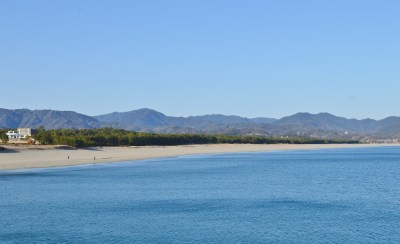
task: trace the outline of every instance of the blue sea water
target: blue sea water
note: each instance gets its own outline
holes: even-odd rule
[[[231,154],[227,155],[195,156],[135,162],[34,170],[6,171],[0,173],[0,243],[7,243],[400,243],[400,147],[375,148]]]

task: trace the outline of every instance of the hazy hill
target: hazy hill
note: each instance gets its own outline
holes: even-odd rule
[[[116,112],[104,115],[96,116],[94,117],[104,126],[109,126],[118,128],[142,130],[153,131],[157,132],[164,131],[171,131],[180,132],[180,127],[182,131],[196,131],[206,133],[223,133],[227,129],[228,125],[235,125],[235,127],[243,127],[243,125],[260,124],[270,124],[276,119],[262,118],[252,119],[236,116],[229,116],[217,114],[200,116],[178,117],[167,116],[157,111],[145,108],[128,112]]]
[[[230,115],[229,116],[218,114],[211,114],[213,115],[193,116],[188,117],[188,119],[192,119],[196,120],[205,121],[222,124],[249,124],[253,123],[260,124],[271,124],[276,121],[276,119],[270,118],[256,118],[252,119],[238,116]]]
[[[210,115],[183,117],[171,117],[150,109],[142,109],[123,113],[113,113],[95,117],[102,123],[108,123],[109,126],[128,129],[133,129],[145,131],[152,131],[160,133],[166,132],[183,133],[212,133],[235,134],[285,135],[323,136],[340,137],[346,132],[350,134],[372,134],[384,137],[400,136],[400,117],[389,117],[383,120],[363,119],[361,120],[338,117],[328,113],[311,114],[309,113],[299,113],[279,119],[267,118],[248,118],[230,115],[231,116],[216,114]]]
[[[47,129],[66,128],[94,128],[100,126],[96,119],[89,116],[70,111],[39,110],[18,109],[14,110],[0,109],[0,128],[12,128],[23,127],[38,128],[39,126],[43,126]]]
[[[109,124],[109,125],[123,128],[146,127],[152,127],[167,126],[169,125],[167,116],[161,113],[154,110],[143,108],[145,109],[141,109],[127,112],[115,112],[108,114],[93,117],[104,124]]]
[[[346,131],[354,133],[366,133],[375,132],[379,123],[378,121],[370,119],[357,120],[355,119],[347,119],[342,117],[338,117],[328,113],[311,114],[309,113],[298,113],[291,116],[281,118],[281,119],[276,121],[274,125],[286,125],[299,126],[305,128],[309,128],[320,129],[330,131],[339,131],[344,132]]]
[[[92,117],[74,112],[70,111],[38,110],[19,109],[15,110],[0,109],[0,128],[8,128],[27,127],[36,128],[43,125],[46,129],[65,128],[86,128],[109,127],[120,128],[130,130],[143,131],[161,133],[205,133],[246,135],[251,134],[255,135],[290,136],[308,136],[325,138],[329,137],[333,138],[366,135],[372,135],[378,137],[392,138],[400,137],[400,117],[389,117],[382,120],[365,119],[361,120],[338,117],[328,113],[311,114],[309,113],[299,113],[279,119],[265,118],[248,118],[230,115],[231,116],[216,114],[199,116],[181,117],[168,116],[157,111],[146,108],[127,112],[116,112]]]
[[[381,137],[392,138],[399,138],[400,136],[400,117],[396,117],[392,116],[384,119],[380,121],[376,127],[376,129],[373,133]]]

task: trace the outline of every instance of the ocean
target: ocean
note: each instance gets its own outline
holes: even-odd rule
[[[400,243],[400,147],[377,147],[354,149],[338,149],[190,156],[175,158],[45,169],[6,171],[0,172],[0,243],[7,243]]]

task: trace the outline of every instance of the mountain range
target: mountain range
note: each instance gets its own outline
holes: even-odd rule
[[[117,112],[96,116],[89,116],[71,111],[39,110],[18,109],[14,110],[0,109],[0,128],[11,128],[24,127],[37,128],[42,125],[47,129],[70,128],[93,128],[110,127],[130,130],[160,133],[212,133],[236,135],[259,135],[282,136],[308,136],[324,138],[343,138],[367,136],[372,136],[382,138],[400,138],[400,117],[389,117],[381,120],[367,119],[360,120],[338,117],[328,113],[311,114],[307,113],[299,113],[279,119],[269,118],[248,118],[237,116],[230,116],[218,114],[186,117],[177,117],[169,116],[154,110],[145,108],[126,112]]]

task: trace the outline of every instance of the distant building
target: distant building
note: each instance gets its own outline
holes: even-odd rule
[[[17,131],[9,131],[5,134],[7,135],[9,139],[25,139],[29,136],[31,136],[31,128],[18,128]]]

